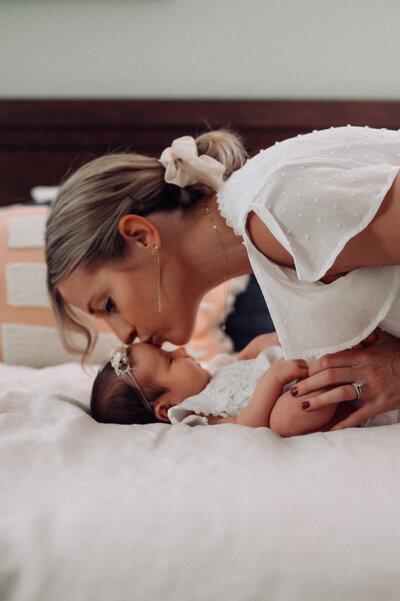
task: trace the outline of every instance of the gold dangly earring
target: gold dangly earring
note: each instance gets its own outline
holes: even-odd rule
[[[161,291],[160,270],[160,262],[159,253],[160,249],[158,245],[154,244],[153,247],[155,254],[155,260],[156,278],[157,298],[158,310],[160,313],[162,309],[161,296]]]

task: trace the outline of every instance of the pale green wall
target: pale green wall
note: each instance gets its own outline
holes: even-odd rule
[[[149,97],[172,98],[180,97],[217,98],[400,98],[400,0],[61,0],[0,0],[0,97]]]

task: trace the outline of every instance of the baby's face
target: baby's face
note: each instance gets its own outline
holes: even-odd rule
[[[136,379],[146,395],[146,383],[165,388],[170,392],[176,404],[178,404],[188,397],[199,393],[208,383],[211,375],[181,347],[173,351],[167,351],[147,343],[137,343],[131,345],[128,350],[129,363]]]

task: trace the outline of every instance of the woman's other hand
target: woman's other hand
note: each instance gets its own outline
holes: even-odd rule
[[[311,411],[330,404],[357,399],[357,393],[353,383],[361,382],[361,406],[347,418],[336,425],[333,429],[340,429],[358,426],[373,417],[385,412],[400,408],[400,341],[386,333],[379,331],[355,348],[321,357],[309,366],[310,377],[298,383],[292,390],[292,395],[298,399],[305,411]],[[328,391],[305,400],[300,397],[311,392],[326,387],[330,387]],[[374,337],[375,341],[369,344]]]

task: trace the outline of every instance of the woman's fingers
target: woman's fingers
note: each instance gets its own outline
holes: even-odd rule
[[[309,377],[297,383],[291,390],[292,395],[297,399],[304,411],[312,411],[327,405],[358,399],[360,406],[354,413],[337,424],[334,429],[358,426],[367,420],[385,412],[400,408],[400,340],[378,330],[366,339],[356,348],[321,357],[309,366]],[[354,383],[361,383],[358,396]]]
[[[312,411],[331,404],[337,404],[342,402],[355,400],[357,397],[357,393],[353,385],[346,385],[319,392],[313,396],[311,392],[298,399],[302,407],[306,411]],[[307,400],[304,400],[306,395]]]
[[[330,368],[320,372],[319,372],[297,383],[291,390],[292,395],[298,397],[312,392],[318,389],[336,386],[343,384],[350,384],[355,381],[362,380],[362,375],[356,376],[354,368],[344,368],[340,369]],[[350,399],[341,399],[345,401]]]
[[[339,430],[351,427],[356,427],[360,426],[364,423],[370,418],[375,416],[376,411],[374,411],[371,405],[365,405],[331,428],[331,430]]]
[[[338,423],[333,429],[337,429],[358,426],[367,420],[385,412],[400,408],[400,341],[378,329],[355,348],[322,357],[309,366],[309,377],[297,383],[291,390],[292,395],[297,399],[304,411],[312,411],[327,405],[358,399],[360,406],[355,412]],[[358,396],[354,383],[361,383]]]
[[[379,330],[375,330],[365,339],[358,345],[352,349],[342,351],[322,356],[309,366],[309,372],[310,376],[325,370],[333,368],[342,368],[349,367],[370,366],[377,367],[381,365],[387,366],[387,362],[398,362],[400,355],[400,345],[399,340]]]
[[[326,370],[336,368],[355,367],[359,364],[360,354],[364,351],[356,348],[351,350],[341,351],[337,353],[322,356],[311,364],[309,367],[309,372],[310,376]]]

